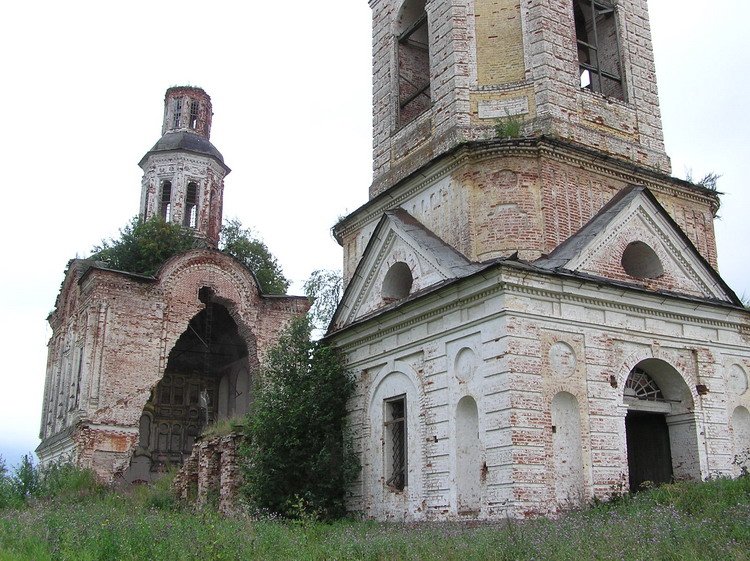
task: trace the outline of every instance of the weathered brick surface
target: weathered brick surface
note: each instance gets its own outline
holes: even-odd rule
[[[426,3],[429,24],[432,106],[419,118],[400,129],[398,119],[395,23],[402,0],[372,0],[373,16],[373,151],[374,179],[369,193],[373,198],[438,155],[464,141],[492,137],[495,120],[514,114],[526,121],[526,133],[541,133],[562,137],[667,173],[671,165],[665,153],[646,2],[622,2],[617,5],[621,59],[626,91],[625,102],[580,88],[572,3],[567,0],[431,0]]]
[[[61,432],[71,430],[75,456],[81,465],[94,467],[102,478],[110,479],[127,465],[136,443],[140,416],[152,391],[163,375],[169,353],[192,319],[206,306],[199,300],[198,290],[208,286],[229,310],[250,350],[255,350],[254,365],[258,363],[289,321],[307,310],[309,303],[305,297],[262,295],[251,272],[234,259],[215,250],[194,250],[170,259],[153,279],[92,267],[81,277],[80,270],[86,263],[76,259],[71,263],[56,310],[50,317],[53,333],[50,343],[50,354],[39,453],[43,463],[55,459],[50,446]]]
[[[174,480],[174,489],[183,500],[196,503],[199,508],[215,505],[222,514],[231,514],[238,509],[238,500],[243,480],[241,460],[238,451],[243,438],[239,435],[218,436],[202,439],[195,444],[191,455],[182,466]]]

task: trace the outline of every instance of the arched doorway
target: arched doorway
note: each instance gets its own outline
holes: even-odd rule
[[[243,415],[247,412],[251,398],[251,372],[258,367],[254,337],[247,341],[240,335],[238,327],[225,305],[207,288],[202,288],[198,294],[205,308],[191,319],[187,327],[169,354],[167,365],[162,378],[154,389],[143,411],[139,425],[139,443],[132,459],[127,477],[128,481],[150,481],[153,476],[171,466],[180,466],[191,453],[195,440],[208,425],[216,421]]]
[[[677,479],[689,479],[700,478],[700,469],[696,419],[693,410],[694,403],[690,389],[678,371],[664,361],[657,359],[647,359],[637,364],[631,371],[625,383],[623,399],[628,409],[625,421],[630,490],[636,491],[647,485],[657,485]]]

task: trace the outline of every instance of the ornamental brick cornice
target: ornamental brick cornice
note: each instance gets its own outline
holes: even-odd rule
[[[644,184],[654,192],[709,205],[715,215],[720,205],[717,193],[605,153],[565,140],[542,136],[532,138],[474,141],[462,144],[440,157],[427,164],[393,186],[370,200],[334,226],[332,230],[337,241],[341,244],[344,237],[379,219],[385,211],[397,207],[424,189],[443,179],[462,166],[505,157],[546,158],[627,183],[638,182]]]

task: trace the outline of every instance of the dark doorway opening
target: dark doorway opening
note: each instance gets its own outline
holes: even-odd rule
[[[630,491],[639,491],[645,482],[655,485],[671,482],[673,477],[669,430],[664,414],[635,411],[628,411],[626,418],[626,433]]]
[[[191,453],[194,443],[208,425],[219,420],[242,416],[247,412],[251,399],[251,372],[258,368],[254,337],[247,341],[240,335],[238,326],[225,306],[208,288],[201,288],[199,297],[206,307],[193,317],[169,354],[167,365],[162,378],[153,391],[140,419],[138,446],[131,461],[127,479],[131,481],[150,481],[171,466],[180,466]]]

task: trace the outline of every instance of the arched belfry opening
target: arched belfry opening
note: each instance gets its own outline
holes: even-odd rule
[[[252,373],[257,371],[258,362],[255,338],[250,334],[243,335],[229,311],[228,304],[215,296],[210,288],[204,287],[199,290],[199,297],[205,308],[192,318],[170,352],[163,376],[153,390],[142,414],[139,426],[139,443],[132,460],[128,480],[133,481],[148,481],[171,466],[179,466],[189,457],[194,443],[207,426],[215,422],[246,414],[252,398]]]
[[[668,363],[659,359],[648,359],[640,362],[632,369],[626,381],[623,396],[624,404],[628,407],[625,422],[630,490],[635,491],[649,485],[657,485],[675,480],[700,478],[700,470],[696,420],[692,392],[678,371]]]

